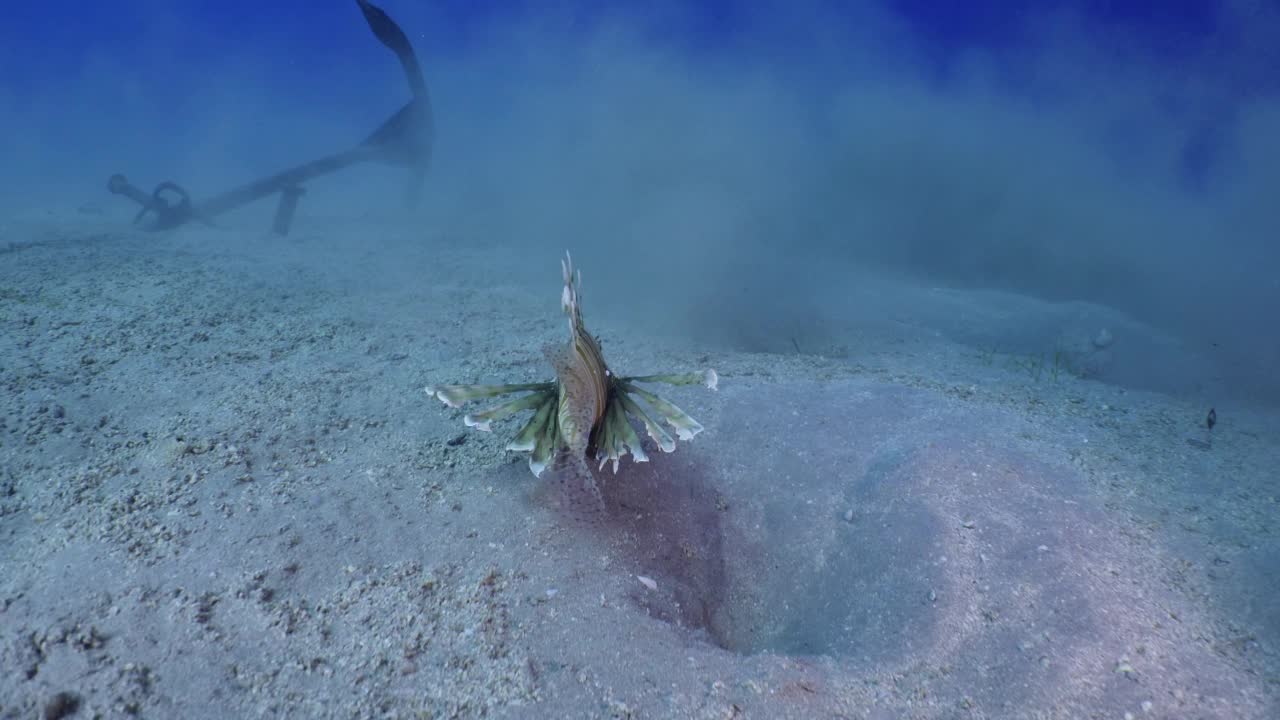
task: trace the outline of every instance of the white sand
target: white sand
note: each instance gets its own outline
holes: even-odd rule
[[[591,304],[609,288],[587,284],[585,314],[615,368],[630,373],[717,368],[722,389],[677,388],[668,395],[708,428],[691,443],[605,480],[614,519],[600,531],[570,527],[553,497],[504,446],[513,425],[478,434],[421,390],[429,382],[512,382],[546,378],[539,346],[561,338],[557,257],[546,256],[544,281],[525,286],[530,268],[493,247],[467,250],[426,232],[351,222],[302,222],[290,239],[193,227],[160,236],[115,231],[110,218],[60,215],[0,223],[0,719],[79,708],[75,717],[954,718],[1266,718],[1280,715],[1280,413],[1224,407],[1210,439],[1202,405],[1053,371],[1053,340],[1092,331],[1059,316],[1019,337],[1044,344],[1048,365],[1000,351],[998,339],[963,346],[935,326],[965,314],[978,335],[994,311],[989,297],[894,286],[899,312],[826,324],[795,339],[748,318],[736,331],[678,340]],[[773,353],[733,352],[746,327],[758,332]],[[1038,304],[1001,298],[1014,317],[1035,317]],[[1140,340],[1125,330],[1109,352]]]

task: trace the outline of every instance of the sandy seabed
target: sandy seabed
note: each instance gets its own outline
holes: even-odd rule
[[[717,368],[721,389],[675,388],[667,394],[708,429],[670,454],[600,474],[611,513],[601,528],[571,523],[553,491],[503,447],[514,427],[479,433],[422,391],[431,382],[515,382],[547,378],[539,347],[564,336],[556,258],[548,256],[545,285],[523,286],[509,255],[396,228],[337,222],[303,227],[288,238],[194,227],[159,235],[122,231],[104,219],[57,214],[0,225],[0,717],[718,718],[1280,718],[1280,413],[1236,408],[1208,434],[1201,405],[1016,362],[924,332],[895,340],[849,338],[778,353],[746,353],[645,333],[585,304],[612,366],[629,373]]]

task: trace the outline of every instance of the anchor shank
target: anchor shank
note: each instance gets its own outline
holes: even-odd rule
[[[196,209],[197,215],[211,218],[238,208],[275,193],[299,186],[308,181],[375,158],[377,154],[375,150],[367,147],[358,148],[335,154],[286,170],[221,194],[199,204]]]

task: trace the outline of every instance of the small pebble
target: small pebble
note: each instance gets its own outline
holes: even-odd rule
[[[70,692],[64,691],[56,694],[45,705],[43,717],[47,720],[61,720],[76,713],[81,703],[79,696]]]

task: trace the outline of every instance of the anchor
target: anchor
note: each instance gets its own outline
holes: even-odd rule
[[[272,231],[281,236],[289,233],[306,182],[358,164],[371,162],[406,168],[410,173],[407,194],[408,202],[418,199],[430,163],[434,139],[434,120],[430,100],[420,64],[405,33],[382,9],[365,0],[356,0],[363,16],[376,38],[396,55],[403,69],[413,97],[358,145],[282,171],[196,203],[182,186],[172,181],[161,182],[150,194],[136,187],[122,173],[109,177],[107,188],[111,193],[125,196],[141,206],[133,222],[151,231],[168,230],[196,221],[211,225],[217,216],[273,195],[279,196],[272,226]]]

